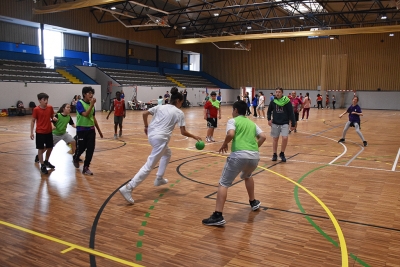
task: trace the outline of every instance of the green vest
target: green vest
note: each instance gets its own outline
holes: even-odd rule
[[[235,122],[235,126],[236,128],[234,137],[232,143],[231,151],[233,152],[246,150],[249,151],[259,151],[258,144],[256,137],[256,126],[254,122],[244,116],[238,116],[234,118]]]
[[[55,135],[62,135],[66,133],[66,129],[71,117],[69,116],[71,115],[64,116],[60,113],[57,114],[57,119],[58,119],[55,126],[56,126],[56,129],[55,129],[51,132]]]
[[[94,107],[93,107],[88,117],[82,116],[78,111],[77,114],[77,121],[76,126],[87,127],[91,127],[95,125],[94,120],[94,115],[93,117],[94,111]],[[82,100],[79,100],[79,101],[83,106],[86,112],[89,109],[90,105],[90,104]]]

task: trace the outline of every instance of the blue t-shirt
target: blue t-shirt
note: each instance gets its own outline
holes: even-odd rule
[[[274,101],[274,96],[272,94],[270,97],[270,101]]]
[[[347,113],[349,113],[349,121],[354,123],[355,122],[359,124],[360,122],[360,116],[356,114],[350,114],[353,112],[362,113],[360,106],[357,105],[353,106],[354,105],[350,106],[347,110]]]

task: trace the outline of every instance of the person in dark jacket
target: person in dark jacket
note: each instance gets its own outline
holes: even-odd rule
[[[290,130],[294,130],[296,121],[292,105],[289,98],[283,95],[283,88],[278,87],[275,92],[275,96],[274,100],[270,102],[267,113],[268,124],[271,128],[271,135],[273,138],[273,154],[272,161],[277,161],[277,150],[279,138],[280,134],[282,137],[281,151],[279,155],[282,161],[282,162],[286,162],[285,154],[284,153],[288,142],[289,126],[289,120],[291,123]]]

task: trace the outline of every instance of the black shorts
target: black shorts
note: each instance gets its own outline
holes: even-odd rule
[[[295,120],[298,121],[299,121],[299,113],[295,112],[294,114],[295,116]]]
[[[46,145],[46,148],[53,148],[53,137],[52,133],[45,134],[37,133],[36,134],[36,149],[44,149]]]
[[[207,118],[207,128],[217,128],[217,120],[219,119],[215,118]]]

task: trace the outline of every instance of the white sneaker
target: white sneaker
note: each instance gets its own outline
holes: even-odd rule
[[[122,186],[119,190],[119,191],[125,199],[128,202],[132,204],[134,204],[134,201],[131,195],[132,191],[132,189],[128,189],[128,184],[124,186]]]
[[[114,134],[114,139],[117,139],[117,134]]]
[[[213,139],[212,135],[211,137],[209,137],[210,142],[217,142]]]
[[[156,186],[160,186],[168,183],[168,180],[163,178],[159,179],[161,178],[156,178],[154,182],[155,187]]]
[[[262,117],[260,118],[264,118],[266,117]]]
[[[208,137],[206,137],[206,141],[207,143],[211,143],[212,142],[210,138]]]

